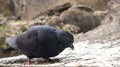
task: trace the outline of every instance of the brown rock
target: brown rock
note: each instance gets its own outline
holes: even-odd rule
[[[60,16],[61,19],[64,24],[67,24],[74,25],[78,28],[80,29],[77,29],[78,33],[83,32],[85,33],[86,32],[100,25],[101,23],[101,18],[97,17],[99,16],[94,15],[93,11],[94,13],[93,9],[90,8],[85,6],[81,6],[77,5],[77,6],[72,7],[68,10],[64,11]],[[74,27],[73,29],[75,29]]]

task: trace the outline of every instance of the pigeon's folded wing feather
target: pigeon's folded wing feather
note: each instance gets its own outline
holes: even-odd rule
[[[38,46],[36,42],[37,38],[37,32],[29,32],[31,33],[26,32],[22,34],[17,37],[16,41],[17,45],[21,52],[26,53],[26,54],[33,53],[37,46]]]

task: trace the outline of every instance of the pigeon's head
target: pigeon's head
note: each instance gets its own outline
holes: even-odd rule
[[[64,30],[57,30],[57,35],[60,40],[65,47],[65,48],[70,47],[72,49],[74,49],[73,42],[74,42],[74,38],[72,34]]]

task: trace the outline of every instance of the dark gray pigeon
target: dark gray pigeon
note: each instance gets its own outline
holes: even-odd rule
[[[51,60],[49,57],[53,57],[57,55],[61,52],[66,48],[69,47],[73,49],[74,48],[72,44],[74,40],[74,39],[73,35],[68,32],[64,30],[58,30],[52,27],[44,25],[40,25],[42,26],[34,26],[30,28],[26,31],[19,34],[13,37],[9,38],[6,39],[6,43],[10,46],[4,50],[5,53],[9,52],[13,50],[17,50],[21,52],[28,57],[28,64],[30,63],[30,59],[35,58],[42,58],[48,60],[48,61]]]

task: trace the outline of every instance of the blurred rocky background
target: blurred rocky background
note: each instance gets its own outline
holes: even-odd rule
[[[30,27],[34,25],[49,25],[57,28],[58,29],[62,29],[67,30],[73,34],[74,34],[75,38],[75,43],[88,40],[91,43],[96,43],[96,42],[100,43],[113,42],[116,40],[118,40],[117,45],[120,44],[120,4],[119,6],[120,2],[119,0],[63,0],[65,1],[61,0],[0,0],[0,51],[8,46],[4,44],[6,38],[9,37],[15,36],[17,34],[24,31]],[[4,54],[0,54],[0,58],[11,56],[19,55],[21,53],[16,52],[12,52],[5,55]]]

